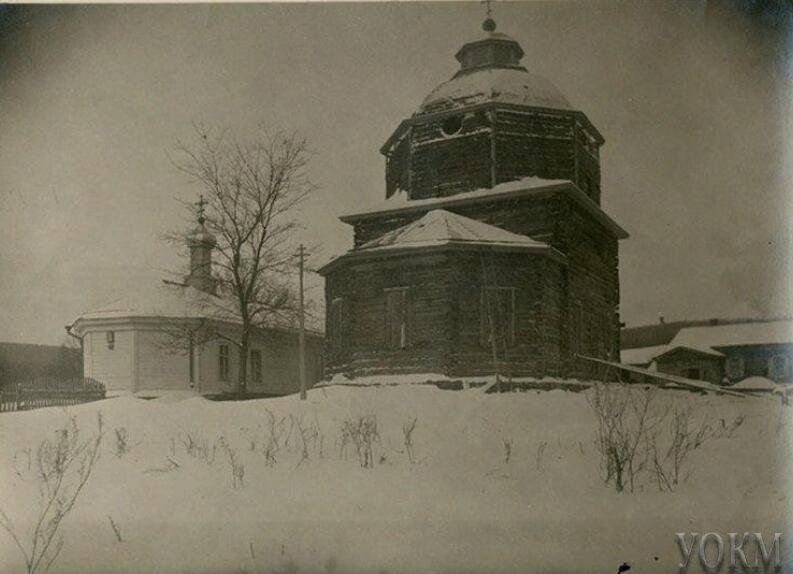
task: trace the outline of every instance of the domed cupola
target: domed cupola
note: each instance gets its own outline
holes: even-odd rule
[[[497,67],[525,69],[520,66],[520,61],[524,53],[518,42],[505,34],[496,32],[496,23],[489,17],[483,24],[484,36],[464,44],[455,56],[462,68],[456,75],[460,75],[475,69],[486,67]]]
[[[431,91],[413,116],[403,121],[380,150],[386,157],[386,197],[404,191],[410,200],[452,195],[531,176],[547,179],[564,179],[573,181],[597,203],[600,199],[599,148],[605,141],[582,112],[576,111],[558,88],[545,78],[530,72],[521,63],[525,52],[514,38],[497,31],[495,22],[489,18],[483,23],[483,33],[463,45],[455,55],[460,67],[453,77]]]

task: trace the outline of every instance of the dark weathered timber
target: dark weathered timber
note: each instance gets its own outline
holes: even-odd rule
[[[492,105],[470,111],[461,110],[456,114],[437,114],[414,118],[412,125],[393,143],[386,157],[386,196],[390,197],[399,190],[406,192],[411,199],[448,196],[530,176],[548,179],[563,179],[573,181],[599,205],[600,199],[599,139],[577,115],[559,111]],[[444,132],[443,125],[451,117],[459,117],[462,126],[458,133],[448,134]]]

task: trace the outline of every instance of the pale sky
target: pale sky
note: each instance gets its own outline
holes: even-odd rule
[[[297,129],[308,138],[315,154],[310,173],[319,190],[299,214],[305,229],[299,240],[323,244],[314,261],[351,247],[351,229],[336,219],[384,196],[384,162],[378,148],[433,87],[449,78],[458,68],[453,56],[466,39],[478,34],[484,11],[480,3],[442,3],[40,7],[0,15],[0,341],[59,343],[65,338],[63,326],[88,311],[158,280],[184,261],[158,237],[182,223],[183,209],[176,199],[191,200],[199,193],[167,159],[177,140],[190,138],[192,121],[225,128],[244,137],[258,122]],[[524,66],[550,79],[603,132],[603,208],[632,235],[620,245],[622,317],[630,326],[656,321],[660,312],[668,319],[750,316],[790,313],[791,189],[793,175],[790,47],[773,28],[742,19],[706,18],[699,2],[586,2],[496,3],[494,15],[500,30],[515,37],[525,50]],[[311,296],[322,298],[321,280],[313,278]]]

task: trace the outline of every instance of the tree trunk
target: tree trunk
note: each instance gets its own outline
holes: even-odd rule
[[[239,350],[238,388],[238,393],[241,397],[245,396],[247,389],[247,368],[248,346],[249,346],[247,333],[243,333]]]

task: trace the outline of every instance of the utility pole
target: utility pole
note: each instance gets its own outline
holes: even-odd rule
[[[300,315],[299,320],[299,366],[300,388],[300,400],[306,400],[306,378],[305,355],[305,321],[304,298],[304,261],[306,255],[304,245],[300,244],[298,253],[299,263],[299,311]]]

